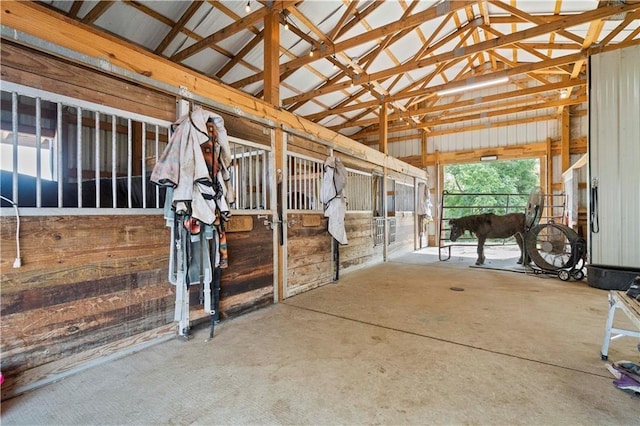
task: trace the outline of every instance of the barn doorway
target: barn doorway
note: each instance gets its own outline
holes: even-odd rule
[[[498,161],[492,158],[488,161],[444,165],[443,192],[440,211],[440,247],[444,244],[450,244],[447,226],[448,219],[490,212],[501,215],[509,213],[525,212],[529,194],[537,187],[541,185],[540,166],[540,159],[536,158]],[[485,250],[486,257],[497,261],[515,259],[521,255],[516,240],[512,237],[505,239],[486,241]],[[458,241],[452,249],[456,257],[475,259],[477,242],[475,237],[467,234],[464,239]]]

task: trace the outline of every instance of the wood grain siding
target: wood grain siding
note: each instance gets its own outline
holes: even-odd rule
[[[222,271],[220,299],[221,318],[230,318],[259,308],[273,303],[273,231],[263,223],[265,219],[258,219],[252,215],[254,222],[252,231],[234,232],[227,232],[227,239],[229,258],[229,267]]]
[[[74,98],[88,101],[169,121],[174,121],[176,117],[175,97],[145,88],[124,80],[35,51],[3,40],[0,46],[0,52],[2,59],[2,65],[1,76],[3,81],[8,81]]]
[[[95,351],[105,353],[100,348],[122,342],[113,349],[122,350],[127,341],[139,343],[139,336],[147,334],[152,338],[158,337],[157,330],[163,329],[165,334],[175,332],[175,328],[165,329],[173,320],[175,292],[167,277],[170,233],[162,216],[68,216],[22,217],[20,241],[23,267],[14,269],[12,265],[16,256],[15,235],[16,220],[10,217],[0,217],[0,265],[2,286],[0,336],[1,368],[7,379],[1,391],[7,396],[16,386],[23,386],[26,380],[42,380],[41,374],[52,371],[46,365],[55,362],[56,370],[72,368],[63,360],[86,360],[85,352]],[[221,286],[221,318],[229,318],[273,303],[273,270],[272,231],[255,218],[252,232],[228,232],[229,268],[223,271]],[[198,285],[192,288],[192,318],[202,317],[202,307],[197,305]]]
[[[379,263],[383,261],[383,245],[374,246],[373,217],[371,213],[354,213],[348,212],[345,217],[345,227],[347,234],[349,244],[344,246],[340,246],[340,273],[346,272],[360,268],[369,265]]]
[[[287,242],[288,246],[287,267],[287,297],[330,283],[333,279],[332,256],[332,239],[327,230],[328,219],[319,214],[289,214],[288,219],[288,227]],[[318,216],[322,219],[318,221],[303,220],[303,216]],[[305,226],[304,223],[313,223],[313,226]]]
[[[271,137],[269,129],[268,129],[261,124],[250,121],[246,118],[238,117],[229,114],[215,109],[205,105],[202,105],[204,109],[214,112],[220,115],[224,120],[225,128],[227,131],[228,135],[256,143],[262,144],[268,147],[271,145]]]
[[[52,362],[60,362],[70,356],[162,327],[173,320],[174,289],[167,281],[169,232],[161,216],[71,216],[21,217],[20,233],[22,268],[13,268],[12,263],[16,256],[15,235],[16,220],[11,217],[1,217],[0,222],[0,265],[2,286],[0,335],[1,367],[7,379],[2,391],[4,396],[19,383],[24,383],[21,376],[31,370]]]

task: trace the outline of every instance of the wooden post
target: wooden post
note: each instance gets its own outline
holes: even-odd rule
[[[421,136],[421,160],[420,164],[421,168],[426,168],[427,166],[427,133],[424,131],[422,131]]]
[[[551,139],[547,137],[546,157],[544,173],[541,173],[541,178],[545,175],[545,182],[541,182],[544,189],[545,193],[550,194],[552,190],[553,182],[553,159],[551,143]]]
[[[387,103],[383,102],[380,107],[379,122],[379,151],[385,154],[388,154],[387,136],[388,130],[388,121],[387,123],[388,116],[388,112]]]
[[[279,38],[279,10],[274,9],[273,6],[269,6],[270,10],[264,17],[264,100],[272,105],[276,107],[280,107],[280,98],[279,87],[280,83],[279,64],[279,51],[280,45]]]

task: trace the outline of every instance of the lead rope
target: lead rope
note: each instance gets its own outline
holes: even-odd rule
[[[598,182],[597,178],[592,180],[591,195],[590,212],[591,220],[590,227],[592,233],[599,233],[598,204]]]

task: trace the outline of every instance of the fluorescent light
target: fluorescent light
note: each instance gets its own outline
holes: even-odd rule
[[[474,83],[467,85],[450,89],[447,89],[437,92],[437,96],[442,96],[455,93],[476,89],[480,88],[494,85],[508,82],[508,77],[505,77],[497,79],[491,80],[484,82]]]
[[[498,159],[498,156],[496,155],[489,155],[487,156],[483,156],[479,159],[482,161],[494,161]]]

